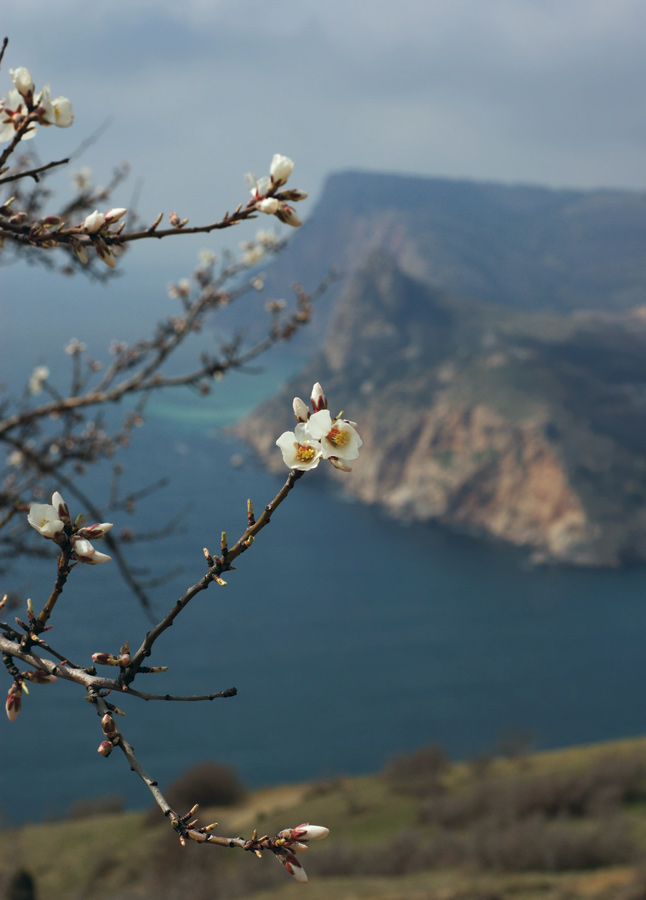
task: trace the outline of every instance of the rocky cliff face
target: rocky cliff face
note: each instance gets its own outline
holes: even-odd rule
[[[345,414],[358,422],[364,446],[351,476],[330,472],[348,492],[404,521],[437,521],[457,529],[527,547],[535,560],[607,566],[646,557],[646,417],[646,329],[640,314],[558,316],[505,311],[442,293],[404,275],[390,257],[377,253],[351,283],[342,298],[324,351],[273,401],[238,426],[238,431],[276,471],[284,466],[273,443],[280,430],[292,429],[291,398],[306,395],[313,382],[320,379],[332,403],[343,403]]]

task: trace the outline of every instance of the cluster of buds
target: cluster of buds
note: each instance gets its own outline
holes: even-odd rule
[[[125,222],[121,223],[115,231],[110,231],[111,226],[127,213],[127,208],[113,208],[102,214],[97,210],[87,216],[81,225],[81,229],[85,234],[90,236],[92,244],[99,258],[111,268],[115,268],[116,260],[115,247],[108,245],[103,236],[117,234],[123,229]],[[74,240],[71,244],[73,250],[80,261],[84,264],[88,262],[87,244],[79,240]]]
[[[51,505],[35,503],[30,505],[28,516],[28,523],[44,537],[53,541],[60,545],[68,544],[72,558],[80,562],[93,565],[109,561],[111,557],[96,550],[90,541],[101,538],[113,527],[111,523],[98,523],[85,527],[81,527],[81,515],[72,523],[68,507],[59,493],[54,492]]]
[[[293,407],[297,423],[294,432],[284,432],[276,442],[283,455],[283,460],[289,468],[304,471],[315,468],[322,459],[327,459],[334,467],[347,472],[351,470],[346,461],[358,458],[362,441],[356,430],[357,423],[342,418],[342,412],[333,419],[328,409],[328,403],[320,384],[316,383],[313,387],[311,398],[312,413],[301,398],[294,398]]]
[[[290,158],[280,154],[274,154],[270,168],[270,174],[257,179],[252,173],[245,174],[245,180],[256,203],[256,209],[270,215],[274,215],[282,222],[294,227],[299,227],[303,223],[295,210],[289,203],[298,202],[307,198],[308,194],[298,189],[279,190],[287,181],[294,167],[294,163]]]
[[[92,659],[96,665],[101,665],[116,666],[125,667],[129,665],[131,661],[130,646],[127,640],[121,647],[118,655],[114,655],[106,652],[99,652],[92,654]]]
[[[33,80],[28,69],[24,67],[10,70],[10,75],[15,87],[0,99],[0,142],[11,141],[23,124],[27,116],[32,116],[32,122],[45,126],[54,125],[65,129],[73,124],[74,116],[71,102],[63,96],[51,99],[49,84],[36,94]],[[36,133],[35,124],[31,124],[22,135],[22,139],[31,139]]]
[[[97,749],[97,753],[107,758],[119,741],[119,733],[115,721],[110,713],[106,713],[102,718],[101,723],[101,727],[106,738],[102,741]]]
[[[311,825],[306,822],[294,828],[284,829],[278,833],[277,840],[272,848],[274,853],[287,870],[298,882],[305,883],[309,880],[304,868],[295,855],[307,850],[309,841],[322,839],[328,836],[330,830],[323,826]]]

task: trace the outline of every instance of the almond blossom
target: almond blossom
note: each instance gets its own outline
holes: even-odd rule
[[[0,142],[5,142],[13,139],[17,128],[21,122],[23,116],[27,115],[28,111],[25,101],[18,89],[14,88],[4,95],[0,101]],[[31,126],[22,136],[21,140],[27,140],[33,138],[36,132],[35,126]]]
[[[317,440],[312,440],[305,424],[300,423],[295,426],[294,432],[285,432],[277,439],[276,444],[282,452],[284,463],[290,468],[305,471],[315,468],[323,457],[320,444]]]
[[[294,162],[288,157],[278,154],[274,154],[270,168],[270,175],[272,184],[276,187],[279,187],[286,183],[294,168]]]
[[[55,492],[52,498],[52,504],[31,504],[28,515],[28,523],[46,538],[54,540],[64,532],[66,513],[69,522],[69,514],[67,507],[59,493]]]
[[[328,409],[321,409],[310,416],[307,425],[309,433],[314,440],[320,441],[323,459],[327,459],[331,457],[344,460],[356,459],[359,455],[359,449],[362,445],[362,441],[355,429],[356,423],[338,418],[333,420]]]

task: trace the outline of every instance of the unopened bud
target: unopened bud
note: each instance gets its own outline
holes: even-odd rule
[[[92,654],[92,659],[96,664],[101,665],[116,665],[118,661],[116,657],[111,654],[104,652],[99,652]]]
[[[117,729],[114,720],[110,714],[106,713],[103,717],[101,721],[101,726],[103,731],[106,736],[111,737],[117,733]]]
[[[270,168],[270,173],[271,181],[276,187],[286,183],[294,167],[294,163],[290,158],[280,154],[274,154]]]
[[[105,213],[105,220],[106,224],[112,224],[127,213],[127,208],[114,208]]]
[[[22,683],[14,681],[9,690],[5,706],[7,716],[10,722],[14,721],[19,713],[21,708],[22,692]]]
[[[95,249],[99,258],[108,266],[113,269],[116,265],[116,258],[110,247],[100,238],[96,238],[94,242]]]
[[[307,422],[310,416],[310,413],[306,405],[302,399],[296,396],[293,401],[293,408],[294,414],[298,422],[303,423]]]
[[[83,223],[83,228],[86,233],[93,234],[98,232],[106,223],[106,219],[104,215],[95,210],[95,211],[86,217]]]
[[[317,381],[312,388],[311,403],[314,413],[328,408],[328,402],[323,392],[321,385]]]
[[[294,854],[289,853],[284,856],[279,857],[287,870],[299,883],[307,883],[308,879],[306,872]]]
[[[276,198],[270,197],[272,198],[266,198],[258,202],[257,207],[261,211],[268,214],[274,214],[278,211],[279,207],[279,202]]]
[[[26,679],[32,682],[40,684],[48,684],[57,681],[57,677],[55,675],[49,674],[41,670],[32,670],[25,675]]]
[[[97,752],[107,758],[111,753],[113,749],[113,745],[111,741],[107,740],[102,741],[97,749]]]
[[[275,214],[282,222],[293,227],[298,227],[302,225],[302,221],[294,209],[294,208],[285,203],[281,203]]]

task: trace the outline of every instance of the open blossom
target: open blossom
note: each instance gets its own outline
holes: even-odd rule
[[[24,99],[18,90],[14,88],[4,95],[0,101],[0,142],[10,141],[14,138],[16,130],[23,116],[27,114],[28,110]],[[22,137],[22,140],[27,140],[33,138],[36,132],[36,128],[32,125]]]
[[[33,395],[37,395],[42,392],[43,387],[49,376],[50,370],[45,365],[40,365],[35,367],[29,379],[28,386],[29,393]]]
[[[332,419],[328,409],[321,409],[310,416],[307,425],[308,431],[313,439],[320,441],[323,459],[333,457],[343,460],[352,460],[358,457],[362,441],[355,429],[355,423],[340,419]]]
[[[285,432],[277,439],[276,444],[282,452],[284,463],[290,468],[304,471],[315,468],[323,457],[320,444],[317,440],[312,440],[305,424],[300,423],[295,426],[295,432]]]
[[[73,124],[74,116],[71,102],[65,97],[58,97],[50,100],[50,86],[46,84],[36,101],[39,111],[39,122],[46,126],[54,125],[63,128],[69,127]]]
[[[69,521],[69,514],[66,506],[60,495],[57,491],[53,496],[51,505],[45,504],[31,504],[28,515],[28,523],[46,538],[53,540],[63,532],[64,528],[64,521],[66,512]]]
[[[96,565],[111,560],[111,557],[96,550],[88,539],[76,537],[74,540],[73,548],[75,557],[81,562],[92,565]]]

